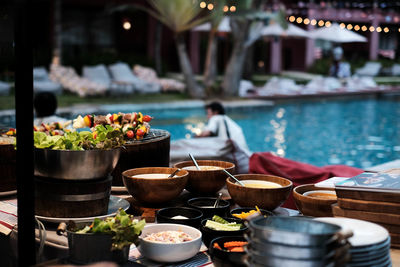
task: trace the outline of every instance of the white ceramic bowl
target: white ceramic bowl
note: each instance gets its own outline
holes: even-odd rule
[[[138,249],[142,255],[149,259],[160,262],[177,262],[185,260],[190,258],[194,256],[199,252],[202,242],[202,235],[200,231],[195,228],[189,226],[178,224],[154,224],[152,225],[146,225],[142,231],[139,244]],[[153,233],[160,232],[163,231],[182,231],[190,235],[194,239],[191,241],[176,244],[155,242],[147,241],[143,239],[146,235]]]

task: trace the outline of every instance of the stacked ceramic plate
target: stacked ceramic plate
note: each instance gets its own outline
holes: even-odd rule
[[[299,267],[340,266],[344,266],[349,258],[349,246],[347,239],[353,233],[341,231],[341,227],[333,224],[321,222],[306,218],[298,217],[287,217],[271,216],[269,217],[259,217],[254,219],[249,222],[250,233],[247,237],[249,244],[247,247],[247,264],[250,266],[294,266]]]
[[[345,230],[353,230],[354,236],[349,239],[351,246],[350,250],[351,258],[347,265],[350,267],[391,267],[390,248],[390,237],[388,231],[378,224],[360,220],[347,218],[335,218],[328,217],[324,218],[317,218],[318,221],[330,223],[340,226]]]

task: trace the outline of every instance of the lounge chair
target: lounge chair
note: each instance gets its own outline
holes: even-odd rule
[[[62,90],[62,86],[58,83],[51,80],[50,81],[49,75],[45,67],[37,67],[33,69],[33,85],[35,93],[40,92],[51,92],[57,95],[61,94]]]
[[[240,97],[244,97],[251,96],[255,94],[255,87],[253,83],[251,81],[247,80],[241,80],[239,86],[239,95]]]
[[[391,68],[391,75],[394,76],[400,76],[400,64],[394,64]]]
[[[123,84],[129,84],[133,85],[134,89],[134,91],[141,93],[157,93],[161,91],[161,86],[157,84],[153,83],[150,83],[138,78],[138,77],[134,75],[132,71],[126,63],[118,62],[108,67],[111,74],[115,82],[117,82]]]
[[[0,95],[8,95],[10,91],[11,86],[8,83],[0,81]]]
[[[285,78],[272,77],[272,78],[265,83],[265,85],[257,90],[257,94],[261,96],[283,95],[298,95],[301,87],[295,83],[295,81],[291,79]]]
[[[86,78],[83,78],[78,75],[73,68],[57,65],[52,65],[50,75],[51,79],[58,82],[63,85],[64,88],[69,91],[77,94],[81,97],[84,97],[92,95],[104,95],[107,90],[107,87],[90,80]]]
[[[108,92],[113,95],[126,94],[132,94],[134,89],[132,84],[126,83],[119,83],[112,80],[110,75],[105,65],[100,64],[95,66],[84,66],[83,68],[82,75],[89,80],[101,85],[107,88]]]
[[[355,74],[361,76],[377,76],[379,73],[382,67],[381,63],[377,62],[367,62],[363,67],[356,70]]]
[[[161,86],[161,90],[164,92],[170,92],[168,91],[177,92],[184,92],[185,88],[185,84],[179,81],[174,79],[164,78],[159,78],[156,73],[153,69],[148,67],[144,67],[140,65],[134,65],[133,70],[134,74],[139,78],[147,82],[152,83],[158,84]]]
[[[303,88],[302,93],[303,94],[314,94],[330,92],[334,92],[339,90],[343,87],[342,86],[341,82],[336,78],[332,77],[322,77],[322,76],[314,79],[307,83],[307,85]]]

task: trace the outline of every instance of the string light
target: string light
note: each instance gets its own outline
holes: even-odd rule
[[[400,33],[400,28],[398,30]]]
[[[211,3],[210,2],[207,6],[208,9],[211,10],[214,8],[214,5]]]
[[[231,12],[235,12],[236,11],[236,7],[235,6],[231,6],[230,9]]]
[[[124,29],[128,31],[129,30],[131,29],[131,23],[128,21],[123,22],[123,25],[122,25]]]
[[[229,11],[229,7],[225,5],[223,8],[224,13],[225,12],[228,12]]]
[[[204,2],[200,2],[200,7],[202,8],[206,8],[207,4]]]
[[[317,25],[321,27],[325,26],[327,28],[332,26],[332,22],[330,21],[319,20],[306,18],[298,17],[292,15],[288,17],[285,18],[289,21],[292,22],[297,22],[298,24],[305,23],[303,24],[308,25],[310,24],[314,26]],[[387,33],[390,31],[389,27],[385,27],[383,28],[378,26],[377,28],[376,28],[372,26],[369,27],[365,25],[360,26],[360,25],[345,24],[343,22],[339,24],[340,28],[349,30],[360,31],[360,30],[364,32],[368,30],[371,32],[375,32],[374,31]],[[398,28],[399,33],[400,32],[400,28]],[[224,6],[224,10],[225,12],[225,8]],[[233,5],[231,8],[232,9]]]

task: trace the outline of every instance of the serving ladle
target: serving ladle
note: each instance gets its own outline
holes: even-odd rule
[[[222,195],[221,191],[218,195],[218,196],[215,202],[213,207],[215,208],[219,206],[218,205],[222,196]]]
[[[239,185],[244,186],[246,185],[244,184],[234,176],[224,169],[222,170],[230,177],[236,181]]]
[[[201,169],[198,164],[194,157],[190,152],[189,155],[189,156],[194,164],[196,166],[197,170],[201,170]]]
[[[178,168],[174,171],[174,172],[170,174],[167,178],[173,178],[176,174],[177,173],[182,169]]]

